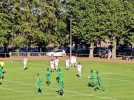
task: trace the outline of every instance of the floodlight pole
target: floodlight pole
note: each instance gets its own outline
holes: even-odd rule
[[[71,61],[72,51],[72,16],[69,17],[69,21],[70,23],[69,22],[70,26],[69,28],[71,29],[69,29],[70,37],[70,59]]]

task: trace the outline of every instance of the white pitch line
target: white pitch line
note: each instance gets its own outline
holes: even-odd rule
[[[114,80],[118,81],[127,82],[127,83],[133,80],[122,79],[109,78],[104,78],[102,79]],[[133,81],[133,82],[134,82],[134,81]]]
[[[103,96],[104,97],[100,96],[99,96],[101,99],[106,100],[118,100],[114,98],[113,97],[109,97]]]
[[[14,90],[10,88],[8,88],[1,86],[0,88],[3,89],[10,91],[17,93],[23,93],[23,91]]]
[[[105,73],[101,73],[105,75],[105,74],[108,75],[116,75],[125,77],[129,77],[127,75],[123,74],[123,75],[118,73],[114,73],[109,72]],[[127,73],[127,72],[126,71],[126,73]],[[134,77],[133,76],[133,78],[134,78]]]

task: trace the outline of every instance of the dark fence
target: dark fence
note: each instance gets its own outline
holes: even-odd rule
[[[13,57],[26,56],[38,56],[36,57],[43,56],[48,56],[46,54],[48,53],[46,52],[12,52],[8,53],[0,53],[0,57]],[[117,57],[123,60],[134,60],[134,55],[117,55]],[[75,55],[79,57],[89,57],[89,54],[82,54],[78,53],[80,54],[74,53],[71,54],[74,55]],[[96,56],[94,53],[94,57],[103,58],[108,59],[108,56],[106,55],[100,55],[99,57],[98,53]],[[69,53],[65,54],[69,56]]]
[[[19,56],[46,56],[47,51],[49,52],[52,50],[48,50],[41,48],[21,48],[16,50],[16,48],[7,48],[1,47],[0,50],[0,57],[4,57]],[[125,60],[130,60],[134,59],[134,48],[128,48],[124,47],[122,48],[117,48],[117,57],[122,59]],[[97,47],[99,48],[95,48],[94,51],[94,57],[105,58],[107,59],[108,57],[108,50],[111,50],[107,48],[103,48]],[[79,57],[89,57],[90,51],[89,49],[79,49],[77,50],[73,49],[72,51],[72,55],[75,55]],[[68,48],[66,51],[66,55],[70,56],[69,55],[70,50]]]

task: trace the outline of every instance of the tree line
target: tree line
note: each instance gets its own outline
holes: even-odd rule
[[[116,52],[117,40],[119,44],[134,44],[134,0],[1,0],[0,3],[0,46],[6,47],[10,46],[20,48],[20,47],[41,46],[45,47],[50,44],[54,44],[55,47],[65,46],[69,44],[69,32],[70,24],[68,18],[71,17],[72,21],[72,36],[73,41],[79,40],[79,42],[83,41],[89,45],[90,51],[90,57],[93,57],[93,52],[95,45],[98,41],[103,41],[110,40],[112,47],[112,57],[116,59]]]

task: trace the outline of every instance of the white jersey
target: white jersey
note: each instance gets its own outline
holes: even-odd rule
[[[66,68],[69,68],[70,66],[70,60],[68,58],[65,63],[66,64]]]
[[[24,58],[23,62],[24,66],[22,67],[26,68],[27,66],[28,59],[26,58]]]
[[[75,56],[72,56],[71,59],[71,64],[77,64],[77,60]]]
[[[0,64],[3,68],[4,67],[5,63],[1,61]]]
[[[58,69],[59,61],[59,59],[55,59],[54,62],[55,68]]]
[[[51,59],[50,64],[51,69],[54,69],[54,61],[52,60]]]
[[[23,63],[24,61],[24,65],[26,65],[28,61],[27,57],[26,59],[25,57]]]
[[[78,72],[81,72],[82,69],[82,65],[78,64],[77,67]]]

